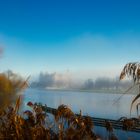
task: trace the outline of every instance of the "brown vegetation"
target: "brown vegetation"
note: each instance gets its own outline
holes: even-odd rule
[[[8,71],[4,73],[0,73],[0,107],[3,108],[8,107],[6,106],[12,105],[16,101],[18,94],[19,93],[27,87],[27,81],[23,80],[20,76],[16,74],[11,71]]]
[[[47,121],[47,115],[43,110],[41,106],[34,104],[30,102],[27,105],[31,107],[32,110],[29,110],[25,111],[23,116],[21,116],[17,113],[19,108],[20,102],[20,96],[17,100],[17,103],[15,107],[9,106],[7,109],[0,112],[0,138],[3,139],[8,139],[19,140],[17,139],[24,140],[35,140],[39,139],[50,140],[48,139],[55,140],[55,139],[62,140],[83,140],[95,140],[98,138],[93,131],[93,123],[90,117],[82,118],[82,116],[76,116],[67,106],[63,105],[59,106],[55,115],[55,121],[53,125],[52,126],[48,126]]]
[[[126,77],[124,76],[129,76],[133,79],[134,83],[134,85],[133,86],[129,88],[129,90],[133,88],[133,87],[138,85],[139,89],[137,96],[133,99],[131,103],[130,114],[131,116],[131,112],[133,105],[137,100],[140,96],[140,63],[136,62],[132,62],[134,63],[129,63],[125,65],[120,75],[120,80],[124,79]]]

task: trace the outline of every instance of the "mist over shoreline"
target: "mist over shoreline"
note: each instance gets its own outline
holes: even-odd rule
[[[54,72],[55,73],[41,72],[40,73],[34,80],[33,79],[30,85],[31,88],[45,89],[58,90],[79,90],[83,91],[94,90],[98,91],[99,90],[107,90],[107,91],[111,90],[111,91],[115,90],[117,91],[127,89],[127,87],[128,87],[133,84],[131,80],[119,81],[119,77],[117,76],[112,78],[107,76],[105,77],[90,78],[80,79],[74,77],[69,73],[64,73],[62,74]]]

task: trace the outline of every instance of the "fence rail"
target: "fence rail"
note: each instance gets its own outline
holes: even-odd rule
[[[106,122],[110,122],[111,123],[113,128],[116,129],[122,129],[123,127],[123,121],[116,120],[110,119],[101,118],[91,117],[92,120],[95,126],[98,126],[105,127],[106,125],[105,121]],[[42,106],[44,111],[48,113],[55,114],[57,110],[57,109],[45,106]],[[137,132],[140,133],[140,120],[136,120],[138,121],[136,126],[128,130],[129,131]],[[81,116],[85,118],[87,116]],[[78,114],[74,114],[77,115],[78,117]]]

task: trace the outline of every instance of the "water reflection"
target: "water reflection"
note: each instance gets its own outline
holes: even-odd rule
[[[116,94],[96,93],[86,92],[60,91],[56,91],[42,90],[28,89],[24,94],[24,105],[29,101],[36,102],[40,102],[54,108],[57,108],[60,104],[64,104],[69,106],[75,113],[78,113],[80,109],[81,109],[84,115],[89,115],[91,116],[104,118],[117,119],[123,116],[130,117],[130,108],[131,100],[133,99],[133,95],[126,95],[122,97],[119,101],[114,104],[113,105],[115,99],[116,100],[120,95],[121,94]],[[134,107],[133,113],[132,111],[133,116],[136,116],[136,111]]]
[[[23,96],[24,98],[23,104],[23,108],[21,109],[27,109],[26,103],[30,101],[35,102],[40,102],[44,104],[46,104],[50,107],[57,108],[59,105],[64,104],[69,106],[75,113],[79,113],[80,108],[81,109],[83,113],[83,115],[88,115],[96,117],[112,119],[118,119],[123,116],[130,117],[130,106],[131,102],[134,97],[133,95],[126,95],[121,98],[116,104],[113,104],[115,100],[119,98],[121,94],[111,94],[83,92],[62,91],[55,91],[41,90],[29,89],[28,91],[27,89]],[[139,140],[139,133],[122,131],[123,130],[114,130],[115,135],[117,136],[119,140],[132,139]],[[107,136],[106,129],[102,127],[94,126],[94,130],[96,134],[98,134],[103,137],[101,138],[103,139],[107,139]],[[134,108],[132,113],[136,118],[136,111]]]

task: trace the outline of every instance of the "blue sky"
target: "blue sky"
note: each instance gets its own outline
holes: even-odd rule
[[[92,77],[99,75],[103,76],[118,75],[123,66],[126,63],[130,61],[140,61],[140,17],[139,19],[140,12],[140,1],[120,0],[43,0],[5,0],[0,2],[0,44],[4,49],[4,53],[2,58],[0,61],[1,71],[11,69],[23,75],[35,74],[41,71],[58,72],[70,71],[70,72],[75,74],[75,76]]]

